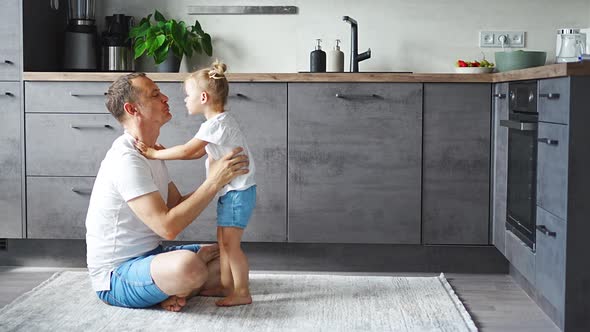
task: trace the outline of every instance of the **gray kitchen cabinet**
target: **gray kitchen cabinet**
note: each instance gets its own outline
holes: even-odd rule
[[[492,134],[493,138],[492,165],[492,207],[491,211],[492,217],[492,243],[501,253],[505,254],[505,234],[507,191],[507,174],[508,142],[508,128],[500,126],[500,121],[508,119],[509,104],[508,101],[508,83],[499,83],[494,85],[493,104],[493,117]]]
[[[243,241],[270,242],[285,242],[287,237],[286,222],[287,201],[286,197],[287,141],[287,83],[231,83],[227,107],[227,111],[235,117],[245,135],[256,166],[257,204],[250,222],[243,236]],[[196,135],[201,123],[205,120],[203,116],[188,116],[184,101],[184,93],[180,83],[159,83],[160,88],[170,99],[169,103],[173,117],[170,123],[162,128],[159,141],[166,147],[185,143]],[[205,180],[205,157],[198,160],[167,162],[172,179],[183,194],[194,190]],[[216,241],[216,198],[207,208],[177,239],[182,240],[195,240]]]
[[[520,239],[510,231],[506,229],[505,234],[505,256],[510,263],[528,280],[531,285],[535,286],[535,253]]]
[[[562,313],[563,312],[565,297],[565,281],[566,253],[565,249],[566,233],[566,223],[552,214],[539,207],[537,209],[536,251],[535,258],[535,286],[546,299]]]
[[[0,48],[0,81],[20,81],[22,64],[21,37],[21,0],[4,0],[2,3],[2,9],[0,12],[0,40],[2,44]]]
[[[86,234],[85,221],[92,188],[95,177],[27,177],[27,238],[32,239],[84,239]]]
[[[116,119],[110,114],[59,114],[37,113],[26,113],[25,117],[26,139],[26,174],[37,176],[95,176],[106,153],[116,138],[122,134],[122,128]]]
[[[288,110],[288,242],[420,244],[420,198],[422,115],[422,84],[372,83],[293,83],[289,85]]]
[[[0,238],[23,238],[22,213],[22,178],[21,117],[21,91],[19,82],[0,82],[0,193]]]
[[[424,244],[489,244],[490,173],[491,84],[424,84],[424,122],[422,206],[422,238]]]
[[[538,80],[538,102],[539,122],[545,122],[567,124],[569,123],[570,107],[569,99],[570,93],[570,77],[564,77],[560,78]]]
[[[48,82],[34,81],[32,82],[25,82],[26,99],[25,100],[25,111],[28,113],[108,113],[105,104],[105,94],[111,82]]]
[[[567,191],[568,163],[568,141],[569,129],[567,125],[540,122],[538,129],[538,148],[537,171],[537,205],[565,221],[567,215],[567,202],[568,198]]]

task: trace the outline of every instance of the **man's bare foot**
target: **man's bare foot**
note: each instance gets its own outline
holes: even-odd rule
[[[202,259],[204,263],[207,263],[219,257],[220,253],[218,244],[214,244],[210,245],[207,245],[201,246],[197,253],[196,253],[198,257]]]
[[[199,296],[212,297],[224,297],[229,296],[232,292],[234,290],[229,289],[229,290],[222,287],[218,287],[216,288],[204,290],[198,293]]]
[[[222,307],[236,306],[243,305],[247,305],[252,303],[252,299],[250,294],[244,295],[238,295],[234,293],[220,300],[216,301],[216,305]]]
[[[163,309],[170,311],[177,312],[181,310],[186,304],[186,298],[182,297],[174,296],[170,296],[169,298],[161,302],[160,305]]]

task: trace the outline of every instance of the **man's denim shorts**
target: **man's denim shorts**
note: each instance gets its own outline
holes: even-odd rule
[[[108,304],[115,306],[134,308],[143,308],[150,307],[167,299],[170,295],[165,294],[154,282],[150,272],[150,267],[152,259],[158,254],[178,250],[189,250],[196,253],[201,247],[196,244],[173,246],[164,248],[160,246],[149,252],[144,255],[128,260],[111,272],[110,290],[96,291],[97,294],[100,299]]]
[[[242,191],[230,191],[219,198],[217,206],[217,226],[224,227],[236,227],[244,229],[247,225],[254,209],[256,202],[256,185],[254,185]]]

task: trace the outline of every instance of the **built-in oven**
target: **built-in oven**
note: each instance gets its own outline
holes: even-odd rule
[[[537,81],[524,81],[509,83],[509,119],[501,121],[500,125],[508,128],[507,202],[506,228],[519,238],[534,251],[535,247],[536,223],[536,185],[538,120],[537,105]]]

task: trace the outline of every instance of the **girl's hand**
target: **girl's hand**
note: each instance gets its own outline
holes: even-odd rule
[[[135,143],[134,144],[135,148],[144,156],[149,159],[154,159],[154,154],[156,150],[152,148],[149,147],[142,142],[136,139]]]

